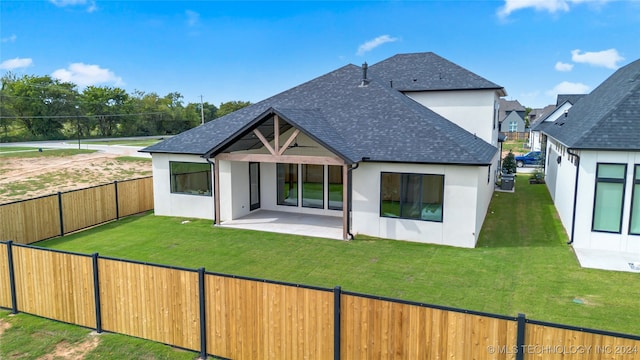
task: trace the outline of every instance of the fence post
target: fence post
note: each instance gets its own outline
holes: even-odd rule
[[[60,235],[61,237],[64,236],[64,225],[63,216],[62,197],[62,193],[60,192],[58,192],[58,199],[60,226]]]
[[[517,349],[516,356],[515,360],[524,360],[525,339],[525,335],[526,319],[524,314],[519,313],[517,319],[517,336],[516,343]]]
[[[9,272],[10,290],[11,294],[12,308],[12,314],[16,314],[18,313],[15,283],[14,265],[13,258],[12,247],[13,241],[10,240],[6,242],[7,246],[8,266]]]
[[[206,318],[205,295],[205,268],[203,267],[198,270],[199,294],[199,299],[200,321],[200,334],[201,344],[200,359],[205,360],[207,359],[206,336]]]
[[[115,200],[116,216],[116,220],[119,220],[119,206],[118,187],[118,181],[116,180],[114,181],[115,193]]]
[[[334,295],[334,360],[339,360],[341,353],[341,313],[341,286],[336,286],[333,291]]]
[[[101,307],[100,290],[100,286],[98,268],[98,260],[99,254],[95,252],[92,256],[93,270],[94,290],[94,294],[96,314],[96,333],[102,333],[101,314]]]

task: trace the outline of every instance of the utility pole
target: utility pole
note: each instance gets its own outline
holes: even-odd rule
[[[204,112],[203,101],[203,97],[201,94],[200,98],[201,96],[201,125],[205,124],[204,123]]]

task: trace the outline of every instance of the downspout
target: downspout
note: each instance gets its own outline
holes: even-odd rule
[[[215,213],[215,201],[217,201],[215,198],[215,193],[214,189],[215,189],[214,181],[213,176],[214,178],[214,171],[215,163],[212,162],[209,157],[205,157],[205,160],[211,165],[212,169],[212,190],[211,188],[212,194],[212,198],[214,199],[213,203],[214,211],[213,210],[214,216],[214,225],[216,224],[215,219],[216,214]]]
[[[359,167],[359,162],[352,166],[347,169],[347,175],[348,177],[347,181],[348,185],[347,192],[347,202],[346,206],[347,216],[347,234],[348,240],[353,240],[354,236],[351,232],[351,222],[352,200],[352,171]],[[362,162],[363,161],[368,158],[362,158]]]
[[[571,245],[574,241],[575,228],[576,212],[578,190],[579,170],[580,160],[580,156],[577,154],[572,152],[572,148],[567,148],[567,152],[568,154],[576,157],[576,172],[575,176],[574,193],[573,206],[572,223],[570,239],[566,244]]]

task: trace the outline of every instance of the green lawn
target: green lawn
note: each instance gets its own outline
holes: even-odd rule
[[[75,149],[42,149],[45,151],[39,152],[37,148],[32,151],[17,152],[15,151],[4,151],[0,152],[0,157],[23,158],[50,157],[70,156],[78,154],[94,153],[97,150]]]
[[[81,143],[87,145],[115,145],[136,146],[149,146],[157,143],[163,140],[159,139],[145,139],[141,140],[131,139],[126,139],[124,140],[116,140],[98,141],[82,140]]]
[[[511,150],[514,154],[517,153],[522,153],[522,154],[527,152],[531,150],[529,149],[524,147],[524,143],[525,144],[529,142],[526,140],[508,140],[502,144],[502,149],[503,151],[507,151]]]
[[[580,268],[571,248],[566,245],[567,238],[544,185],[528,185],[528,177],[518,176],[515,193],[495,193],[476,249],[469,249],[369,238],[361,236],[350,242],[212,227],[212,221],[196,220],[181,224],[186,219],[148,215],[131,217],[80,233],[39,243],[40,246],[85,253],[98,252],[102,255],[193,268],[204,266],[207,270],[326,287],[341,286],[346,290],[507,315],[526,314],[529,318],[584,327],[640,334],[640,278],[637,274],[587,269]]]
[[[0,153],[6,152],[25,151],[36,151],[39,149],[37,148],[32,147],[4,146],[0,145]]]
[[[65,345],[72,349],[82,347],[82,342],[90,342],[96,337],[98,345],[82,359],[88,360],[97,359],[131,359],[133,353],[137,359],[158,360],[164,359],[181,360],[193,360],[197,355],[193,352],[176,349],[166,345],[118,334],[104,333],[98,336],[90,335],[91,330],[77,326],[58,322],[22,313],[12,316],[6,311],[0,310],[0,323],[6,323],[10,324],[0,338],[0,359],[38,359],[53,352],[57,346]],[[59,355],[56,359],[81,358]]]

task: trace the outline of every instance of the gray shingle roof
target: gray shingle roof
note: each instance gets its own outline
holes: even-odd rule
[[[503,92],[501,96],[505,95],[503,87],[496,84],[474,73],[431,52],[398,54],[369,67],[369,73],[371,78],[377,79],[388,85],[400,91],[423,91],[444,90],[495,89]]]
[[[350,163],[355,163],[366,157],[371,161],[488,165],[498,149],[383,83],[372,79],[367,86],[361,86],[362,69],[354,65],[348,65],[267,99],[185,132],[142,150],[153,153],[178,153],[204,155],[223,151],[229,139],[237,138],[265,119],[269,113],[277,113],[285,120],[322,144]]]
[[[640,59],[622,67],[589,94],[583,97],[572,106],[566,117],[562,116],[552,123],[540,130],[569,147],[579,149],[640,150]]]
[[[559,106],[563,104],[567,101],[573,105],[575,105],[577,101],[587,95],[585,94],[559,94],[558,93],[557,98],[556,106]]]

